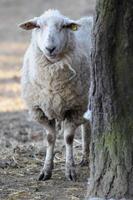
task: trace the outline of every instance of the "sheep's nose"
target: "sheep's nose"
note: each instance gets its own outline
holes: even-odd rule
[[[49,51],[50,55],[56,48],[57,47],[53,47],[49,48],[51,47],[46,47],[47,51]]]

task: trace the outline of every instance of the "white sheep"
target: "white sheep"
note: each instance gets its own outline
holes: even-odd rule
[[[64,130],[64,137],[66,148],[66,159],[65,172],[67,179],[75,181],[76,177],[73,155],[73,141],[75,130],[79,125],[82,125],[83,147],[83,151],[82,164],[88,164],[89,155],[90,129],[89,122],[84,119],[83,116],[87,109],[88,101],[88,93],[90,84],[89,79],[90,74],[89,70],[90,64],[91,40],[91,33],[93,22],[92,17],[86,17],[76,21],[70,19],[62,15],[59,11],[51,9],[47,11],[42,15],[26,22],[20,25],[21,28],[28,30],[33,29],[31,43],[24,57],[24,62],[22,72],[22,77],[21,81],[22,85],[22,95],[27,104],[33,118],[45,126],[47,134],[47,143],[48,143],[46,156],[44,166],[39,176],[39,180],[46,180],[51,178],[53,165],[53,155],[57,131],[56,126],[58,124],[63,124]]]

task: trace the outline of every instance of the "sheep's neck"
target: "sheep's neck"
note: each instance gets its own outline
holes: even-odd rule
[[[72,66],[72,54],[70,57],[70,54],[65,54],[65,56],[59,61],[55,63],[51,63],[44,55],[39,49],[37,49],[35,54],[35,67],[36,73],[37,75],[35,80],[34,81],[42,90],[46,85],[46,89],[53,90],[61,90],[64,86],[65,85],[69,83],[75,78],[77,73],[76,72],[74,68]]]

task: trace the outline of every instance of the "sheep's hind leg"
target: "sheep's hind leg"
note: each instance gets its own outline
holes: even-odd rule
[[[54,148],[55,144],[56,136],[55,126],[54,126],[50,124],[48,124],[50,125],[46,127],[47,139],[47,148],[45,160],[43,169],[42,170],[39,177],[39,180],[43,180],[44,181],[50,179],[52,175],[53,164],[54,154]]]
[[[80,163],[81,166],[88,166],[89,164],[89,159],[90,147],[91,131],[90,122],[88,121],[86,122],[85,123],[81,125],[82,137],[82,159]]]
[[[76,181],[75,165],[74,163],[73,152],[73,142],[75,130],[76,127],[71,123],[69,122],[65,122],[64,125],[64,137],[66,149],[66,157],[65,172],[66,178],[69,180]]]

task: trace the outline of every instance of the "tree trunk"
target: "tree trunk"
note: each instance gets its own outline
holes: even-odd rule
[[[92,87],[92,97],[91,101],[92,115],[92,133],[90,170],[90,182],[88,192],[89,197],[113,198],[120,199],[124,197],[133,200],[133,0],[99,0],[96,9],[96,14],[94,22],[94,36],[92,58],[92,67],[91,71]]]

